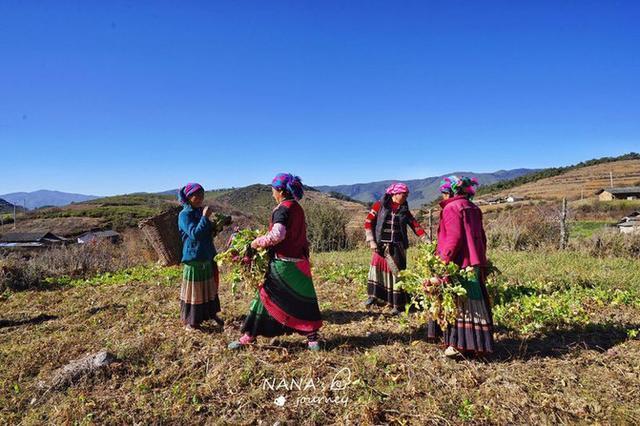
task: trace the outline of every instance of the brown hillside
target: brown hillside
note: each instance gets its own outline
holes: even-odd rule
[[[104,198],[85,203],[72,204],[68,206],[44,209],[19,215],[16,230],[21,232],[48,231],[66,237],[72,237],[87,231],[98,229],[115,229],[120,231],[130,228],[136,228],[139,220],[155,215],[169,206],[178,204],[174,198],[157,196],[152,194],[131,194]],[[207,192],[206,203],[213,207],[214,211],[233,216],[234,224],[241,227],[264,228],[268,223],[270,214],[275,204],[269,187],[265,185],[253,185],[248,187],[213,194]],[[335,199],[324,193],[308,190],[305,194],[302,204],[331,204],[345,212],[350,219],[349,228],[354,229],[360,227],[368,210],[364,205],[350,201]],[[232,231],[233,227],[228,227],[218,239],[221,244]],[[14,231],[13,224],[7,224],[0,233]]]
[[[491,195],[500,196],[516,195],[534,199],[541,199],[548,200],[566,197],[571,200],[594,197],[597,190],[610,187],[610,172],[613,172],[613,183],[615,187],[638,185],[640,181],[640,160],[626,160],[596,165],[573,170],[558,176],[543,179],[496,193]]]
[[[206,202],[211,204],[215,202],[244,213],[254,218],[264,226],[268,223],[272,209],[275,207],[275,202],[272,197],[270,187],[266,185],[255,184],[247,187],[231,190],[213,199],[207,196]],[[367,212],[367,207],[362,204],[350,201],[337,199],[319,191],[307,190],[301,203],[304,206],[308,204],[328,204],[333,205],[344,211],[350,219],[349,224],[349,228],[355,228],[362,225]]]
[[[350,201],[341,200],[333,198],[323,193],[319,192],[307,191],[305,194],[305,198],[312,202],[319,203],[328,203],[336,206],[345,212],[349,218],[348,228],[352,229],[356,229],[362,226],[368,211],[367,207],[361,204]],[[364,237],[364,230],[363,232],[363,239]]]

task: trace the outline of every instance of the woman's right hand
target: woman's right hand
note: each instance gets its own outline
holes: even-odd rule
[[[375,241],[370,241],[369,244],[371,250],[375,250],[377,249],[377,245]]]
[[[213,211],[210,206],[205,206],[203,210],[203,216],[206,216],[208,219],[213,213]]]
[[[256,239],[253,240],[250,245],[252,247],[250,248],[256,249],[260,248],[259,242],[257,237]]]

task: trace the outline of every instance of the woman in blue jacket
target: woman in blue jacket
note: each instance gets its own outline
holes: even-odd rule
[[[181,238],[183,242],[182,261],[184,265],[183,278],[180,294],[180,304],[181,318],[186,330],[190,331],[198,329],[203,321],[214,319],[219,325],[223,325],[223,321],[216,315],[220,310],[220,304],[218,295],[219,275],[218,267],[214,259],[216,251],[213,241],[213,237],[216,231],[216,226],[211,222],[210,217],[213,213],[209,205],[203,208],[204,196],[204,188],[196,183],[189,183],[180,190],[179,198],[183,208],[179,215],[178,224]]]

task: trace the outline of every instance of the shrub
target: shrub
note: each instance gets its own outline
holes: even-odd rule
[[[1,221],[3,224],[8,225],[6,224],[11,224],[14,222],[13,218],[13,214],[0,213]]]
[[[316,252],[340,250],[346,250],[352,247],[354,242],[350,239],[347,230],[347,226],[349,219],[345,212],[332,204],[309,203],[305,210],[307,225],[307,229],[311,250]]]
[[[594,232],[591,238],[580,238],[571,242],[570,246],[574,249],[586,252],[593,256],[600,257],[625,257],[640,258],[640,234],[623,234],[619,232],[617,228],[604,228]]]
[[[10,257],[0,260],[0,293],[8,289],[17,290],[23,290],[38,287],[44,281],[45,273],[39,266],[28,262],[21,262],[17,257]]]
[[[527,250],[537,248],[558,247],[560,239],[560,224],[557,211],[552,207],[539,207],[534,210],[526,210],[520,209],[502,213],[498,220],[489,222],[486,228],[489,248],[500,248],[508,250]]]

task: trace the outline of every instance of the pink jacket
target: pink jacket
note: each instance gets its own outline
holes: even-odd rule
[[[486,251],[486,236],[483,227],[481,210],[473,203],[464,196],[456,196],[439,203],[442,208],[438,232],[438,253],[441,259],[447,262],[452,261],[463,268],[469,266],[487,266]]]

